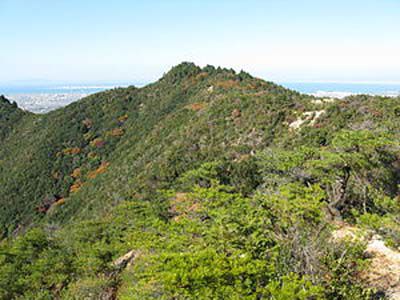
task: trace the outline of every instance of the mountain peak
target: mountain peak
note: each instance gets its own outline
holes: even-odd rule
[[[197,74],[201,72],[201,68],[193,63],[191,62],[183,62],[178,65],[175,66],[163,76],[162,80],[165,80],[174,83],[187,77],[189,77]]]
[[[224,74],[228,76],[236,76],[238,80],[249,79],[254,78],[248,73],[242,71],[238,73],[233,69],[224,68],[220,67],[216,67],[212,65],[208,65],[202,68],[198,66],[192,62],[183,62],[171,68],[171,70],[164,74],[161,80],[165,80],[169,83],[175,83],[181,80],[198,74],[204,72],[210,74]]]
[[[12,102],[5,97],[4,95],[0,95],[0,105],[3,106],[12,107],[16,109],[18,108],[17,103],[14,101]]]

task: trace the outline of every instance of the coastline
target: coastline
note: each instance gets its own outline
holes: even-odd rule
[[[65,106],[82,98],[95,93],[118,87],[126,87],[130,84],[98,84],[94,83],[89,85],[66,85],[61,84],[57,86],[19,86],[5,87],[0,86],[0,94],[4,94],[9,99],[16,102],[22,109],[37,113],[45,113]],[[375,96],[397,97],[400,96],[400,84],[389,83],[385,84],[381,83],[350,83],[296,82],[278,83],[285,87],[298,92],[314,96],[318,98],[330,98],[341,99],[353,95],[365,94]],[[145,84],[133,84],[137,86],[142,86]]]

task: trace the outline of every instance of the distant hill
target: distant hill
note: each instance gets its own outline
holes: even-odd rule
[[[141,88],[132,87],[115,89],[95,94],[50,113],[37,115],[23,111],[3,97],[0,98],[0,232],[4,240],[0,250],[0,298],[11,299],[20,296],[27,299],[125,299],[368,299],[366,295],[375,295],[380,288],[365,284],[357,276],[365,262],[362,243],[336,245],[329,237],[333,224],[340,222],[357,225],[364,230],[376,230],[393,246],[400,244],[399,205],[400,163],[399,149],[400,125],[400,98],[354,96],[339,100],[318,99],[251,76],[247,73],[209,66],[201,68],[191,63],[182,63],[165,74],[159,81]]]
[[[15,102],[12,103],[7,99],[3,96],[0,96],[0,143],[5,140],[7,136],[18,123],[24,115],[28,115],[29,114],[18,108]]]

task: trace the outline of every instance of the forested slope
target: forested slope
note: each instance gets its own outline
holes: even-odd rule
[[[4,239],[0,247],[0,295],[5,299],[20,297],[28,299],[115,299],[336,299],[372,299],[385,293],[381,287],[368,285],[361,275],[368,267],[364,242],[332,240],[331,234],[337,224],[351,224],[360,228],[367,234],[379,233],[390,247],[400,246],[399,211],[400,157],[399,153],[400,121],[400,99],[359,95],[340,100],[317,99],[253,77],[246,73],[211,67],[200,68],[188,62],[175,67],[156,82],[140,89],[133,87],[112,90],[90,96],[64,108],[40,116],[24,112],[4,100],[0,128],[4,132],[0,149],[0,228]]]
[[[14,127],[16,127],[19,122],[23,116],[29,114],[18,108],[15,102],[12,103],[3,96],[0,96],[0,143],[2,143],[10,133]]]

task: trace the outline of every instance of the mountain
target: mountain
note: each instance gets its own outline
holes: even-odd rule
[[[56,221],[65,221],[89,211],[107,211],[109,206],[132,196],[132,193],[146,193],[148,188],[154,189],[166,182],[172,181],[189,167],[193,167],[213,158],[245,154],[257,146],[252,147],[251,135],[265,135],[260,132],[252,131],[257,121],[273,137],[273,131],[278,129],[283,106],[294,105],[289,96],[297,95],[280,87],[254,79],[246,75],[236,75],[233,71],[210,68],[203,70],[191,64],[183,64],[174,68],[158,82],[141,89],[132,88],[114,90],[94,95],[60,110],[44,115],[38,115],[16,128],[17,133],[7,139],[1,153],[6,158],[1,167],[8,172],[2,172],[5,176],[1,181],[0,199],[19,205],[1,205],[6,210],[0,217],[6,236],[18,225],[24,226],[43,217],[38,209],[50,199],[69,198],[62,210],[54,212]],[[247,93],[265,93],[271,100],[259,107],[258,119],[233,117],[234,112],[256,114],[250,105],[258,106],[257,98],[251,99]],[[87,177],[104,164],[111,171],[97,179]],[[109,181],[101,192],[92,181]],[[249,140],[241,144],[230,146],[240,138]],[[82,174],[78,177],[70,176],[74,171]],[[235,125],[235,119],[242,120],[242,124]]]
[[[158,81],[142,88],[119,88],[92,95],[68,106],[46,114],[37,115],[23,111],[4,98],[0,99],[0,230],[3,240],[0,246],[0,298],[5,299],[154,299],[369,299],[391,291],[376,283],[372,284],[361,275],[366,272],[365,240],[339,241],[331,238],[337,226],[354,226],[366,234],[379,233],[390,247],[400,246],[399,203],[400,165],[399,146],[400,99],[360,95],[339,100],[321,99],[301,94],[241,72],[209,66],[201,68],[191,63],[182,63],[168,72]]]
[[[7,99],[3,96],[0,96],[0,143],[2,142],[24,116],[28,114],[17,107],[17,104],[14,102],[12,103]]]

